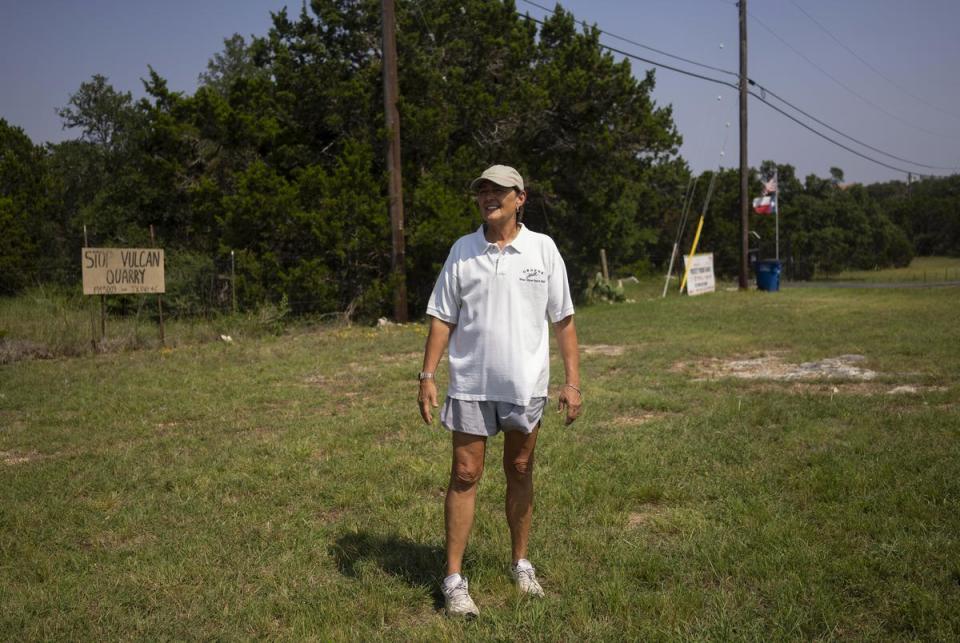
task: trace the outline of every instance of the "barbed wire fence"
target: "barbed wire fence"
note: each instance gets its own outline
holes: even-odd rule
[[[25,288],[0,304],[0,363],[32,357],[68,356],[92,352],[111,352],[151,345],[172,346],[204,338],[211,340],[237,333],[251,335],[282,332],[288,322],[296,317],[307,323],[351,324],[351,309],[339,310],[335,299],[315,297],[337,291],[331,286],[325,294],[306,289],[288,289],[289,297],[261,278],[254,263],[239,261],[241,252],[220,248],[215,251],[163,247],[163,243],[150,243],[149,236],[133,234],[118,242],[115,235],[102,235],[88,229],[84,238],[56,240],[34,264],[24,266]],[[150,248],[164,248],[164,294],[85,295],[83,292],[83,248]],[[316,257],[282,256],[285,267]]]

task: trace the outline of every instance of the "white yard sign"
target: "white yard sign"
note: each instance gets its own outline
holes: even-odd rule
[[[712,253],[694,254],[692,260],[689,270],[687,282],[687,293],[692,296],[715,291],[715,280]],[[690,257],[684,257],[685,264]]]
[[[82,269],[83,291],[86,295],[165,293],[164,263],[164,250],[157,248],[134,248],[130,249],[116,248],[82,248]]]

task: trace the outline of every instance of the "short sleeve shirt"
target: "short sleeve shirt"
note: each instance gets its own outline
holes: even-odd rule
[[[522,226],[514,240],[502,249],[486,240],[482,227],[455,242],[436,283],[427,307],[427,314],[454,325],[449,344],[449,396],[457,399],[499,401],[526,405],[532,397],[546,397],[549,383],[549,324],[575,314],[565,266],[552,238]]]

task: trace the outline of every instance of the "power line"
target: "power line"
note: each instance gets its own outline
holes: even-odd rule
[[[915,172],[891,165],[861,153],[841,143],[818,131],[774,105],[770,103],[764,98],[750,90],[749,94],[766,105],[820,137],[862,158],[880,165],[887,168],[907,174],[920,174]]]
[[[902,92],[923,104],[944,114],[960,120],[960,117],[933,104],[920,96],[915,94],[886,75],[869,62],[863,58],[854,51],[841,39],[834,35],[830,30],[793,0],[789,0],[794,6],[838,44],[872,71]]]
[[[656,66],[707,81],[723,85],[737,89],[737,85],[730,82],[714,78],[655,61],[599,42],[600,46],[612,52]],[[545,27],[545,21],[526,15],[521,17],[536,23]],[[528,0],[521,0],[525,2]]]
[[[667,52],[638,42],[605,30],[594,25],[600,33],[607,35],[621,41],[667,57],[700,67],[737,77],[737,72],[713,66]],[[520,0],[524,3],[538,8],[549,13],[554,13],[552,10],[532,0]],[[587,22],[581,21],[585,27]]]
[[[774,110],[827,141],[864,159],[893,170],[907,174],[921,174],[916,172],[895,166],[862,153],[818,131],[802,121],[767,101],[765,97],[751,91],[750,95]],[[695,78],[739,90],[739,84],[707,76],[648,58],[599,42],[599,46],[607,50],[629,58]],[[901,158],[864,143],[819,120],[766,88],[748,78],[748,83],[756,86],[762,91],[770,94],[791,108],[836,133],[867,148],[889,157],[909,164],[932,169],[953,170],[958,168],[952,168],[928,165]],[[543,26],[545,22],[526,14],[525,18]]]
[[[828,78],[848,92],[875,109],[911,128],[937,138],[957,138],[952,136],[947,136],[941,133],[934,132],[918,126],[894,114],[855,91],[820,66],[800,51],[794,47],[761,20],[751,13],[749,16],[784,45]]]
[[[817,118],[781,97],[771,90],[748,78],[748,83],[759,88],[762,93],[768,94],[817,123],[839,135],[864,147],[888,157],[899,161],[926,168],[953,171],[960,170],[960,167],[956,167],[934,166],[907,159],[891,154],[848,135]]]
[[[434,48],[437,43],[435,35],[433,31],[430,27],[421,9],[419,1],[414,3],[414,6],[416,11],[419,16],[420,21],[430,38],[431,43]]]

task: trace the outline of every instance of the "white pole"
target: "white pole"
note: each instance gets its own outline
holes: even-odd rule
[[[673,248],[663,291],[662,298],[666,297],[667,292],[672,274],[672,270],[681,238],[683,233],[696,187],[699,177],[694,178],[691,174],[687,187],[680,221],[675,241]]]
[[[672,270],[676,256],[678,248],[678,244],[675,242],[673,245],[668,271],[665,282],[662,294],[662,298],[665,298],[667,293],[670,280],[672,274]]]
[[[779,185],[778,170],[775,170],[776,185],[777,189],[775,195],[775,225],[776,247],[776,259],[779,263],[780,258],[779,255],[779,215],[780,211],[779,196],[780,187]]]

